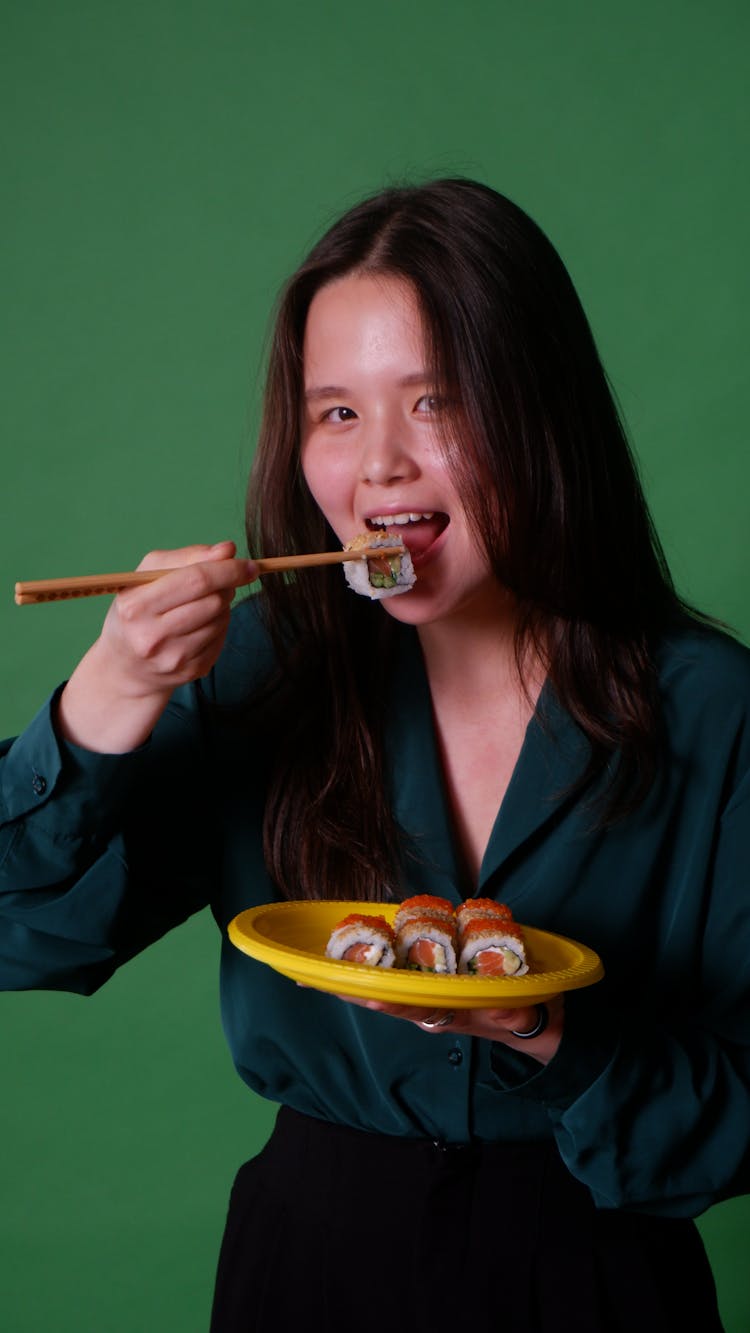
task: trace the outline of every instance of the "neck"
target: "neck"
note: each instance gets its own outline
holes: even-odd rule
[[[515,603],[511,595],[500,588],[491,608],[483,607],[480,613],[476,608],[469,607],[461,614],[419,627],[418,632],[428,676],[433,687],[437,687],[480,700],[488,694],[496,694],[499,685],[515,682],[516,686],[527,676],[524,669],[519,680],[515,638],[517,619]],[[534,671],[526,684],[531,685]]]
[[[497,813],[513,774],[543,679],[543,669],[537,655],[528,650],[518,663],[515,646],[517,617],[513,600],[505,593],[490,615],[486,604],[481,615],[464,614],[418,628],[430,690],[434,723],[448,803],[453,819],[456,843],[462,853],[470,884],[476,885]]]

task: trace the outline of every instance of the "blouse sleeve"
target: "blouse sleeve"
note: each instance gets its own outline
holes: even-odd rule
[[[555,1058],[544,1068],[496,1043],[490,1060],[498,1083],[509,1095],[532,1100],[546,1107],[561,1154],[572,1173],[589,1187],[598,1205],[693,1217],[721,1199],[750,1191],[750,877],[748,871],[748,839],[750,835],[750,776],[746,776],[723,814],[718,832],[699,960],[692,984],[670,1008],[639,1000],[629,1007],[620,1000],[615,1008],[603,1003],[597,987],[567,995],[564,1037]]]
[[[178,690],[146,746],[126,755],[99,755],[59,740],[53,725],[55,697],[50,700],[19,739],[0,745],[0,989],[46,988],[91,993],[104,983],[119,965],[206,904],[210,896],[212,867],[207,853],[210,806],[197,688]]]

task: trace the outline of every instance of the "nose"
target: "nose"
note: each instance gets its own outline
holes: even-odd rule
[[[374,485],[386,485],[412,478],[418,471],[418,464],[403,435],[404,425],[386,418],[371,422],[363,433],[360,457],[360,478],[364,483]]]

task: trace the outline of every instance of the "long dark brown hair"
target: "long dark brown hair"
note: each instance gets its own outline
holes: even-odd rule
[[[327,283],[356,271],[396,276],[410,282],[420,303],[435,390],[447,405],[451,434],[462,446],[448,453],[462,496],[499,581],[516,596],[518,662],[530,644],[541,655],[558,698],[588,737],[591,758],[580,784],[608,770],[606,800],[598,815],[606,823],[623,817],[645,797],[659,765],[659,711],[653,647],[656,636],[682,610],[650,518],[624,430],[583,309],[563,262],[538,226],[513,202],[486,186],[466,179],[445,179],[422,185],[388,189],[354,207],[327,232],[290,280],[281,296],[270,353],[263,421],[248,494],[247,523],[249,550],[265,554],[323,549],[338,543],[306,487],[299,460],[305,321],[314,294]],[[265,837],[267,863],[283,894],[379,899],[397,889],[400,874],[398,833],[393,824],[384,772],[382,705],[390,618],[347,592],[340,571],[317,571],[286,583],[268,579],[264,609],[283,667],[276,696],[279,717],[287,719],[267,802]]]

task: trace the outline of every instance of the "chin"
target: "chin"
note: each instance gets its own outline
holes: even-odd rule
[[[434,599],[421,594],[416,590],[412,590],[407,593],[384,600],[381,604],[388,615],[400,623],[417,627],[428,625],[440,620],[450,618],[453,609],[435,605]]]
[[[419,576],[413,589],[401,595],[387,599],[381,603],[388,614],[401,623],[418,628],[440,623],[461,625],[466,629],[471,626],[505,624],[508,618],[510,594],[491,575],[485,579],[454,587],[450,594],[447,589],[428,589],[424,583],[420,589]]]

